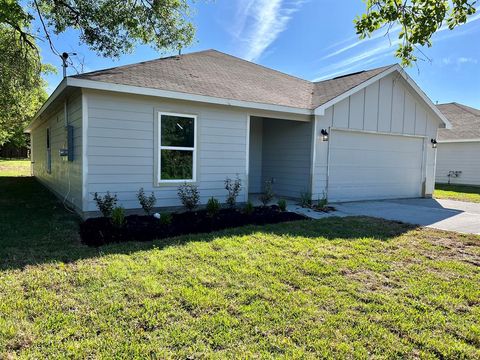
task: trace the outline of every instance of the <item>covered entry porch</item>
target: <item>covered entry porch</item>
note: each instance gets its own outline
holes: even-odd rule
[[[311,194],[312,176],[312,150],[313,122],[307,120],[303,121],[251,116],[249,132],[249,167],[248,180],[249,198],[255,200],[264,190],[266,181],[270,181],[276,198],[299,199],[302,193]]]

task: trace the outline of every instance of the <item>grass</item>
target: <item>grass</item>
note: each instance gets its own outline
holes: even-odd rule
[[[461,201],[472,202],[480,203],[480,186],[466,185],[444,184],[436,184],[435,188],[434,197],[438,199],[448,199]]]
[[[30,159],[24,159],[20,160],[16,159],[10,159],[0,158],[0,177],[26,176],[31,176]]]
[[[3,177],[0,181],[0,235],[0,358],[219,358],[412,358],[479,359],[480,353],[480,237],[412,227],[408,225],[369,218],[333,218],[317,221],[304,221],[257,227],[246,227],[205,235],[186,236],[156,242],[115,244],[96,249],[80,245],[77,233],[78,217],[69,213],[32,178]]]

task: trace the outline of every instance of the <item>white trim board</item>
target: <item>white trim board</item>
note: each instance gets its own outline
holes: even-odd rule
[[[463,143],[476,142],[480,142],[480,138],[473,138],[471,139],[455,139],[441,140],[437,140],[438,145],[439,144],[446,143]]]

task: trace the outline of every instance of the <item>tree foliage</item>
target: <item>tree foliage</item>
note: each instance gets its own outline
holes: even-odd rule
[[[69,29],[77,29],[80,34],[80,41],[103,57],[117,57],[124,53],[130,52],[139,44],[148,44],[159,50],[179,50],[192,42],[194,35],[193,25],[189,21],[189,11],[188,0],[32,0],[28,1],[14,0],[0,0],[0,145],[6,141],[11,140],[14,134],[23,133],[23,128],[45,99],[45,84],[41,79],[41,73],[47,69],[41,62],[39,51],[36,44],[38,40],[46,41],[54,53],[58,55],[62,52],[57,50],[52,39],[53,34],[58,35]],[[36,20],[40,27],[38,31],[34,30],[32,23]]]
[[[410,65],[418,59],[414,52],[420,46],[432,46],[431,38],[442,26],[446,26],[451,30],[462,24],[466,23],[468,16],[473,15],[476,11],[475,7],[476,1],[469,0],[366,0],[366,13],[354,19],[357,33],[362,38],[368,37],[374,32],[382,28],[386,28],[388,33],[397,23],[401,29],[399,35],[400,43],[395,55],[400,58],[403,65]]]
[[[42,65],[39,58],[34,38],[27,39],[31,45],[29,45],[22,39],[20,34],[12,29],[0,24],[0,146],[8,142],[17,147],[26,145],[26,138],[23,134],[25,127],[34,115],[37,110],[46,99],[45,84],[41,77],[42,72],[48,70],[47,66]]]

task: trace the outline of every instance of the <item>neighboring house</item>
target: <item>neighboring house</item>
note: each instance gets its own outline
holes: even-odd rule
[[[437,159],[436,182],[441,183],[466,184],[469,185],[480,185],[480,110],[456,103],[450,103],[437,106],[452,124],[452,129],[440,129],[438,133],[438,144]]]
[[[209,50],[103,70],[65,78],[43,106],[27,130],[32,135],[33,173],[39,180],[82,214],[88,216],[97,210],[92,193],[116,192],[121,204],[128,209],[139,208],[135,193],[142,187],[148,192],[155,191],[159,206],[178,206],[177,187],[185,181],[198,184],[203,205],[212,196],[225,201],[224,179],[238,176],[244,184],[238,201],[247,201],[249,194],[260,193],[266,180],[273,180],[273,189],[278,197],[299,198],[302,193],[310,194],[314,200],[327,195],[330,202],[372,199],[430,197],[434,188],[435,152],[431,144],[439,127],[449,126],[448,121],[398,65],[393,65],[313,83],[213,50]],[[70,157],[60,156],[59,151],[66,148]]]

